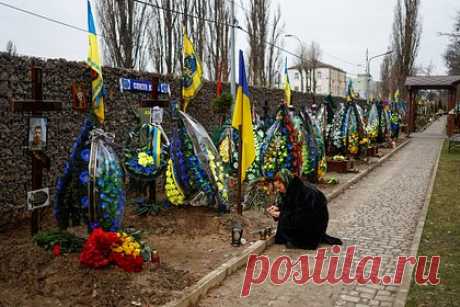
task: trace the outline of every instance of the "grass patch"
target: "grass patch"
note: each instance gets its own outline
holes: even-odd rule
[[[418,255],[434,256],[438,255],[441,256],[440,272],[439,276],[442,284],[435,286],[422,286],[415,284],[413,280],[411,286],[406,306],[460,306],[460,149],[453,150],[449,154],[447,151],[447,140],[443,146],[427,217],[419,248]]]

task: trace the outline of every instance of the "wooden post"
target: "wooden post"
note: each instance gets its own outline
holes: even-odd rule
[[[43,101],[42,73],[42,69],[32,64],[31,69],[32,91],[32,100],[14,101],[12,103],[12,111],[17,112],[26,113],[30,112],[34,115],[40,115],[44,112],[51,111],[60,111],[62,107],[61,102],[57,101]],[[32,175],[32,190],[36,190],[42,188],[43,174],[43,169],[49,169],[50,162],[48,157],[42,152],[32,151],[31,159]],[[39,209],[37,209],[32,211],[31,216],[31,231],[32,235],[36,234],[39,230],[40,226],[40,216]]]
[[[167,107],[170,103],[170,99],[160,98],[158,91],[158,87],[160,80],[158,76],[154,76],[152,79],[152,91],[151,95],[152,99],[148,100],[141,101],[140,107],[152,108],[156,106],[163,108]],[[148,183],[147,190],[149,203],[153,204],[156,203],[156,180],[152,180],[152,181]]]
[[[455,95],[456,97],[455,90],[452,88],[450,88],[448,92],[448,111],[449,111],[455,108]],[[452,136],[454,129],[454,125],[455,115],[453,114],[448,114],[447,130],[447,134],[449,137]]]
[[[408,126],[408,135],[413,132],[415,131],[415,96],[416,90],[412,88],[410,88],[409,93],[409,108],[406,118]]]
[[[31,71],[32,87],[32,99],[38,102],[43,100],[42,83],[42,69],[33,65]],[[42,188],[42,181],[43,169],[41,161],[38,158],[36,154],[32,154],[32,190],[36,190]],[[32,210],[31,217],[31,231],[32,235],[36,234],[39,230],[40,220],[40,216],[38,210]],[[41,113],[36,111],[32,113],[37,115]]]

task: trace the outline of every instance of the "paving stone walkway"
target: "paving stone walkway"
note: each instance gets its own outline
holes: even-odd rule
[[[408,255],[413,239],[415,230],[425,198],[431,177],[431,173],[444,137],[446,119],[442,117],[421,134],[412,134],[412,140],[408,145],[363,179],[329,204],[330,220],[328,233],[343,239],[344,243],[340,257],[343,261],[346,247],[355,245],[357,249],[354,260],[362,256],[382,256],[382,268],[379,275],[394,274],[397,255]],[[221,286],[210,291],[207,296],[200,302],[200,306],[348,306],[392,306],[398,287],[389,285],[346,285],[342,284],[332,285],[325,284],[317,285],[310,283],[299,286],[291,280],[280,286],[273,285],[268,278],[264,284],[253,286],[249,298],[240,298],[241,289],[244,277],[244,268],[225,280]],[[299,250],[286,250],[283,246],[275,245],[264,252],[272,261],[276,256],[285,255],[291,256],[295,260],[301,255],[309,255],[312,260],[316,252]],[[255,276],[259,273],[257,265]],[[310,271],[313,267],[310,260]]]

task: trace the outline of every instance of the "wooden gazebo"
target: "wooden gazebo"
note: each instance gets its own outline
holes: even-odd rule
[[[416,96],[419,90],[448,90],[448,111],[452,110],[456,105],[458,85],[460,84],[460,75],[454,76],[413,76],[407,77],[405,85],[408,90],[408,96],[409,106],[407,114],[408,131],[410,133],[415,131],[416,109]],[[455,118],[453,114],[449,114],[448,116],[447,133],[450,137],[454,132]]]

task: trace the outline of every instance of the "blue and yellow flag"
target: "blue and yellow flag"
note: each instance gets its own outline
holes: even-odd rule
[[[152,149],[152,155],[156,166],[159,167],[161,163],[161,132],[159,128],[157,127],[153,127]]]
[[[395,102],[399,102],[400,98],[400,94],[399,90],[396,90],[395,94],[394,92],[394,100]]]
[[[185,112],[190,100],[193,99],[202,86],[202,68],[199,60],[195,53],[193,45],[188,36],[184,32],[183,53],[183,67],[182,88],[182,92],[184,103],[183,110]]]
[[[103,124],[105,116],[104,114],[103,85],[102,70],[97,38],[93,15],[92,13],[90,1],[88,0],[88,22],[89,42],[89,46],[87,62],[92,70],[93,79],[92,82],[92,109],[96,117],[101,124]]]
[[[284,97],[285,103],[289,106],[291,103],[291,89],[288,74],[287,57],[286,58],[285,66],[284,87]]]
[[[244,59],[242,50],[239,51],[239,83],[236,94],[232,119],[232,126],[236,129],[240,130],[240,136],[242,140],[242,155],[239,162],[242,170],[241,175],[241,181],[243,181],[246,175],[246,172],[255,159],[255,145],[252,118],[251,107],[249,90],[246,78]]]

